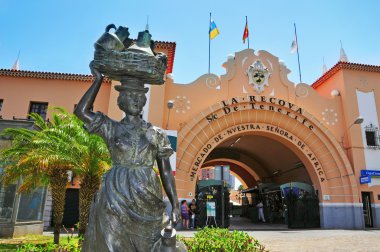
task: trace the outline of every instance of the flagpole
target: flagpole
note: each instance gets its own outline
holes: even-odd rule
[[[298,63],[299,71],[299,75],[300,83],[302,83],[301,74],[300,62],[299,53],[299,49],[298,49],[299,47],[297,35],[296,28],[296,24],[294,23],[295,32],[295,36],[297,48]]]
[[[249,28],[248,30],[248,35],[247,40],[248,44],[247,42],[248,46],[248,50],[250,48],[249,45]],[[248,26],[247,15],[246,17],[246,26]]]
[[[211,27],[211,11],[210,13],[209,28],[208,39],[209,37],[209,53],[208,57],[209,55],[208,60],[208,74],[210,74],[210,47],[211,49],[210,45],[210,41],[211,41],[210,37]]]

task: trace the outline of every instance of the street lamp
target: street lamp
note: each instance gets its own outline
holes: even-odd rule
[[[354,122],[346,129],[348,130],[345,130],[343,135],[342,138],[342,146],[345,150],[347,148],[344,145],[344,139],[347,134],[352,126],[355,125],[359,125],[363,123],[364,119],[363,117],[359,116],[354,120]]]
[[[167,103],[168,112],[168,116],[165,129],[168,129],[169,122],[170,116],[170,112],[171,110],[174,106],[174,102],[173,100],[169,100]]]
[[[358,116],[350,127],[355,124],[362,124],[364,120],[361,116]]]

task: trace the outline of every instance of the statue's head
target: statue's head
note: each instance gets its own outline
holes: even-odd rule
[[[120,109],[125,112],[126,115],[131,115],[136,116],[140,115],[146,103],[147,99],[145,95],[145,91],[134,90],[130,90],[126,89],[127,90],[120,91],[117,101],[117,103]]]
[[[115,86],[115,89],[120,92],[117,101],[119,108],[123,111],[128,115],[132,115],[136,116],[142,113],[142,111],[147,99],[145,94],[148,92],[148,88],[144,87],[144,83],[137,79],[131,78],[126,79],[122,80],[122,85]]]

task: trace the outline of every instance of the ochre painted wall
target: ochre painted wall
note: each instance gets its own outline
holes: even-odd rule
[[[380,92],[379,88],[380,70],[352,69],[343,68],[336,71],[327,78],[315,89],[306,84],[295,85],[287,79],[288,69],[273,55],[265,51],[254,52],[251,48],[237,53],[223,64],[226,70],[226,74],[219,76],[212,74],[202,75],[192,83],[186,84],[175,83],[173,79],[167,78],[164,86],[150,86],[151,92],[149,108],[149,121],[163,128],[178,130],[177,168],[176,177],[179,197],[188,197],[189,193],[194,191],[195,182],[190,179],[191,171],[196,158],[201,152],[207,142],[220,132],[229,128],[246,122],[280,126],[306,143],[324,166],[327,182],[319,183],[318,173],[309,159],[296,145],[274,134],[268,135],[294,151],[304,163],[313,183],[325,194],[333,195],[331,202],[360,202],[360,191],[371,191],[376,195],[380,194],[380,189],[359,184],[359,171],[365,167],[363,139],[359,126],[350,124],[359,116],[356,95],[356,89],[366,92],[374,90],[378,113],[380,113]],[[72,80],[53,78],[61,74],[51,74],[52,78],[32,77],[19,77],[0,75],[0,99],[4,99],[1,114],[4,119],[26,118],[31,101],[40,102],[49,102],[49,106],[61,106],[72,112],[81,97],[91,85],[91,81],[83,79]],[[108,82],[103,84],[95,102],[94,111],[101,111],[118,120],[124,116],[115,103],[118,95],[113,87],[117,82]],[[263,92],[258,94],[248,82],[247,70],[257,59],[261,61],[271,74],[268,81],[269,86],[265,86]],[[257,105],[270,106],[272,101],[289,103],[301,109],[303,113],[296,120],[285,114],[294,112],[291,108],[284,108],[282,112],[274,112],[267,109],[248,109],[243,106],[250,106],[249,100],[251,96],[255,96]],[[236,99],[238,111],[226,114],[224,108],[234,109],[233,98]],[[218,114],[218,119],[211,123],[205,118],[214,114]],[[169,100],[174,100],[174,108],[169,112],[166,105]],[[340,96],[331,96],[331,91],[335,89],[339,91]],[[315,130],[312,135],[308,128],[311,124]],[[265,133],[252,131],[251,133],[263,134]],[[380,203],[376,196],[375,203]],[[283,106],[276,104],[277,109]],[[305,119],[308,123],[301,123]]]
[[[26,118],[29,111],[30,102],[48,102],[49,107],[57,106],[66,108],[69,112],[73,112],[75,103],[76,105],[85,92],[90,87],[91,82],[81,81],[61,80],[34,78],[0,76],[0,99],[3,99],[3,105],[2,110],[0,113],[4,119],[11,119],[14,117],[22,119]],[[101,87],[99,94],[94,105],[94,110],[108,113],[110,90],[110,84],[104,83]],[[52,113],[48,111],[48,117]]]

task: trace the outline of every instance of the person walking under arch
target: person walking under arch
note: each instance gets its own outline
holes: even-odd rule
[[[182,200],[181,203],[181,215],[182,219],[183,229],[189,229],[189,208],[186,200]]]
[[[195,228],[195,221],[197,209],[196,203],[195,199],[192,199],[192,201],[190,205],[189,205],[190,221],[190,228]]]
[[[266,221],[265,222],[264,211],[264,206],[261,200],[260,200],[258,204],[256,206],[258,209],[258,217],[259,221],[261,221],[265,223]]]

